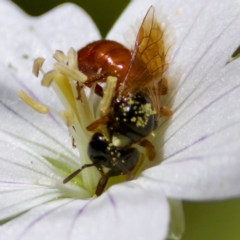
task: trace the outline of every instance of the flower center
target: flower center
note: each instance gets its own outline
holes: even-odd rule
[[[109,135],[108,130],[104,121],[108,121],[107,113],[111,107],[112,101],[116,87],[117,81],[116,77],[109,76],[107,79],[103,97],[101,98],[95,94],[95,83],[90,88],[83,85],[87,78],[78,68],[77,52],[71,48],[66,56],[63,52],[57,50],[53,56],[57,61],[50,72],[45,73],[42,68],[44,62],[44,58],[39,58],[34,61],[33,68],[34,75],[38,77],[39,73],[43,73],[42,86],[49,87],[51,86],[61,101],[65,109],[59,112],[44,104],[37,102],[26,94],[23,90],[17,94],[25,103],[40,113],[46,114],[52,112],[56,114],[63,120],[67,127],[72,138],[72,146],[78,150],[79,154],[79,162],[75,169],[70,168],[65,160],[63,166],[65,171],[71,175],[62,176],[66,185],[76,185],[88,191],[91,197],[95,191],[100,178],[108,170],[103,167],[92,162],[89,158],[89,154],[87,151],[89,143],[96,128],[101,128],[102,133],[109,142]],[[129,177],[123,176],[119,176],[109,181],[107,188],[114,183],[123,181],[133,176],[139,169],[143,161],[142,154],[135,169],[131,172],[124,165],[126,161],[115,164]],[[117,149],[129,145],[129,139],[123,135],[119,134],[113,134],[109,147],[119,155]],[[137,147],[140,152],[145,153],[146,149],[138,145]]]

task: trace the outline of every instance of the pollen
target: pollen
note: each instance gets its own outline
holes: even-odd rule
[[[135,103],[135,101],[130,97],[127,103],[130,105],[134,105]]]
[[[79,152],[83,149],[87,149],[87,145],[91,136],[90,132],[85,128],[91,123],[95,121],[98,116],[94,111],[93,103],[94,89],[85,87],[84,84],[87,78],[78,68],[77,52],[72,48],[65,54],[59,50],[54,53],[53,57],[56,61],[51,70],[46,72],[43,69],[45,59],[40,57],[34,61],[32,71],[35,76],[38,77],[42,74],[41,85],[48,88],[51,87],[62,103],[62,109],[55,109],[50,106],[39,102],[32,98],[26,93],[23,91],[18,91],[18,96],[28,105],[40,113],[52,113],[62,120],[68,128],[71,138],[74,139],[73,146],[77,148]],[[90,159],[86,158],[81,159],[83,166]],[[78,101],[79,93],[81,96],[81,101]],[[53,92],[48,90],[49,94],[54,94]],[[81,86],[78,90],[76,85]],[[67,170],[71,172],[71,169]]]
[[[146,125],[146,121],[141,117],[137,117],[137,119],[136,126],[139,127],[144,127]]]
[[[66,62],[68,59],[67,55],[65,55],[62,51],[58,50],[56,50],[53,56],[54,60],[55,59],[59,62]]]
[[[50,87],[50,86],[58,73],[54,70],[51,71],[49,71],[46,75],[45,73],[41,83],[43,85],[41,86],[49,87]]]
[[[36,101],[29,96],[25,92],[21,90],[21,91],[18,92],[19,99],[20,97],[24,102],[35,110],[40,113],[47,114],[45,113],[49,113],[49,108],[47,106]]]
[[[132,117],[131,120],[131,122],[136,122],[137,118],[136,120],[136,117]]]
[[[38,77],[40,71],[41,71],[43,63],[44,63],[45,59],[43,58],[38,58],[34,61],[33,66],[33,67],[32,71],[35,76]]]

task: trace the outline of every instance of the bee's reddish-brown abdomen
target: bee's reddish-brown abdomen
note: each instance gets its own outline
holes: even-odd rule
[[[124,78],[130,65],[131,58],[131,54],[130,50],[126,48],[121,44],[114,41],[104,40],[100,40],[89,44],[80,50],[78,52],[78,62],[79,70],[88,76],[95,74],[101,69],[101,73],[105,73],[108,76],[115,76],[120,78]]]

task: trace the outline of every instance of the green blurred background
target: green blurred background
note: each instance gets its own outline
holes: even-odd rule
[[[186,229],[182,240],[240,240],[240,199],[215,202],[184,202],[183,205],[184,208]],[[103,35],[105,36],[115,21],[130,1],[126,0],[78,0],[72,1],[82,7],[91,16]],[[13,2],[17,3],[21,8],[25,10],[28,14],[37,16],[66,1],[56,0],[43,0],[39,1],[29,0],[14,0]]]

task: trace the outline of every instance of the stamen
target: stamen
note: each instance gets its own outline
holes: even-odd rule
[[[62,51],[58,50],[56,50],[53,56],[54,59],[59,62],[64,62],[68,60],[68,58]]]
[[[79,70],[75,69],[72,68],[68,66],[63,63],[55,63],[54,66],[55,70],[69,78],[70,78],[77,81],[81,83],[83,83],[87,80],[87,76],[80,72]]]
[[[69,67],[75,69],[79,71],[78,69],[78,65],[77,52],[72,48],[70,48],[68,52],[68,63]]]
[[[64,110],[66,111],[62,111],[61,110],[60,115],[67,127],[70,127],[74,125],[74,116],[72,111],[70,110]]]
[[[18,95],[24,102],[35,110],[41,113],[45,114],[49,112],[49,108],[46,106],[40,103],[39,103],[34,100],[29,96],[22,90],[18,92]]]
[[[58,74],[55,70],[51,70],[53,71],[50,71],[44,75],[44,76],[41,83],[43,85],[41,86],[49,87],[56,76],[56,74]]]
[[[109,76],[107,79],[107,85],[103,95],[103,97],[99,105],[100,109],[100,113],[102,116],[106,114],[110,108],[110,107],[112,100],[113,96],[115,92],[117,82],[117,78],[115,77]]]
[[[37,78],[39,74],[39,70],[40,71],[44,74],[44,73],[41,68],[42,68],[42,66],[45,60],[44,58],[38,58],[34,60],[32,72]]]

